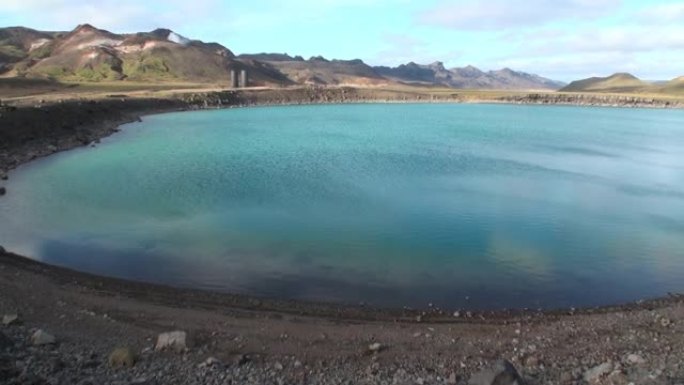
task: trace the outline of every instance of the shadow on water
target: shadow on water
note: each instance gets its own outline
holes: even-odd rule
[[[425,284],[432,281],[438,282],[430,273],[423,273],[415,284],[407,283],[400,286],[380,284],[381,280],[369,273],[352,270],[344,271],[322,267],[313,268],[303,265],[297,274],[261,274],[248,268],[242,271],[215,261],[209,263],[195,261],[191,258],[175,258],[139,250],[121,251],[54,240],[43,242],[40,252],[42,262],[66,267],[79,266],[79,270],[89,273],[144,282],[238,294],[245,294],[277,299],[291,299],[307,301],[326,301],[344,304],[362,304],[390,308],[425,308],[430,304],[449,309],[495,310],[520,308],[543,309],[606,305],[626,301],[642,289],[625,290],[608,287],[589,289],[595,285],[594,277],[583,275],[563,277],[560,282],[542,284],[536,282],[519,282],[515,287],[497,282],[495,274],[473,283],[466,283],[455,279],[452,283]],[[570,291],[564,286],[564,281],[572,282],[576,287]],[[240,277],[233,281],[225,277]]]

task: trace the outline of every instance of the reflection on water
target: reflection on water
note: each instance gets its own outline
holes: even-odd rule
[[[0,245],[48,262],[96,273],[184,286],[287,298],[369,303],[388,306],[424,306],[429,302],[445,306],[480,308],[582,306],[625,301],[684,290],[680,278],[684,270],[684,111],[481,105],[348,105],[340,106],[279,107],[168,114],[150,117],[91,149],[79,149],[24,166],[10,175],[9,194],[0,201]]]

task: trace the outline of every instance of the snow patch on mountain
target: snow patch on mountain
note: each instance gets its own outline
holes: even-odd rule
[[[178,44],[185,45],[190,44],[191,40],[176,33],[172,31],[168,35],[167,39],[171,42]]]

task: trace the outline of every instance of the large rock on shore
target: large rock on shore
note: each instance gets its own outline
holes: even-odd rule
[[[472,376],[468,383],[470,385],[524,385],[525,383],[512,363],[506,360],[499,360],[490,368],[480,371]]]
[[[184,331],[173,331],[159,334],[156,345],[155,346],[155,350],[172,350],[178,352],[182,352],[188,349],[187,338],[187,333]]]

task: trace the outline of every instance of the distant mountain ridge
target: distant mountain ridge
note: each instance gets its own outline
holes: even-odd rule
[[[489,71],[485,72],[473,66],[445,69],[443,62],[436,62],[426,65],[422,65],[411,62],[394,68],[388,67],[374,67],[381,74],[389,78],[408,83],[418,83],[443,85],[448,87],[470,89],[533,89],[554,90],[563,87],[565,83],[522,72],[515,71],[507,68],[496,71]]]
[[[447,69],[440,61],[426,65],[410,63],[394,67],[371,66],[358,59],[350,60],[329,60],[317,55],[308,59],[285,54],[269,53],[235,55],[231,50],[218,43],[207,43],[185,37],[171,30],[162,28],[151,31],[128,34],[116,34],[84,23],[67,32],[45,32],[22,27],[0,28],[0,75],[55,79],[65,81],[118,81],[228,83],[231,71],[247,69],[250,85],[281,86],[296,84],[319,85],[348,85],[377,86],[399,84],[475,89],[488,89],[553,90],[563,87],[563,83],[538,76],[505,68],[501,70],[485,72],[471,66]]]

